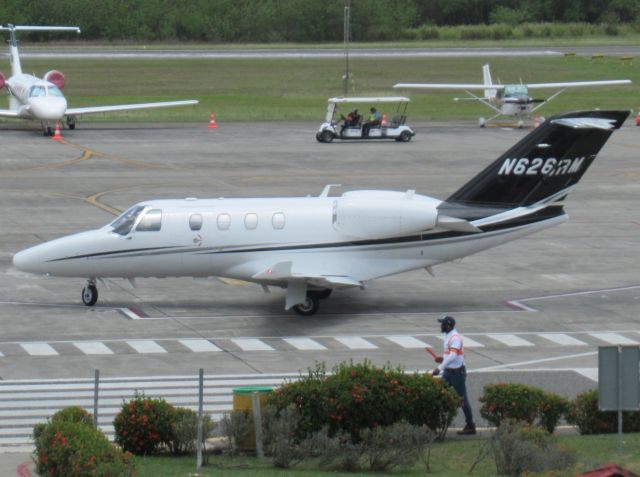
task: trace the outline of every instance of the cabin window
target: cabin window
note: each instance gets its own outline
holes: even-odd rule
[[[189,218],[189,226],[191,230],[196,231],[201,230],[203,222],[203,218],[201,214],[192,214]]]
[[[112,232],[120,235],[125,236],[129,234],[137,219],[140,214],[145,209],[145,205],[138,205],[132,207],[126,211],[110,224],[113,228]]]
[[[284,213],[278,212],[273,214],[272,219],[272,224],[273,228],[277,230],[281,230],[284,228],[285,224],[285,217]]]
[[[245,217],[244,221],[246,229],[250,230],[254,230],[257,228],[258,222],[258,218],[257,214],[253,213],[247,213]]]
[[[139,232],[154,231],[158,231],[161,229],[162,211],[159,209],[152,209],[147,212],[137,226],[135,230]]]
[[[218,215],[217,220],[217,225],[219,230],[228,230],[230,227],[231,222],[231,218],[229,214],[225,213],[223,213]]]

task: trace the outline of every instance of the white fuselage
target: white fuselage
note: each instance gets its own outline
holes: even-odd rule
[[[468,234],[453,233],[437,225],[439,200],[416,194],[382,191],[353,191],[338,197],[271,198],[255,199],[195,199],[150,201],[136,205],[111,224],[95,230],[68,236],[27,249],[14,256],[14,265],[23,271],[59,276],[94,278],[111,277],[220,276],[277,285],[285,285],[287,280],[277,276],[269,278],[270,267],[291,261],[291,276],[338,276],[363,281],[429,266],[463,257],[562,222],[566,216],[497,231]],[[136,207],[140,208],[134,221],[119,228],[117,222]]]
[[[11,109],[16,111],[21,118],[34,120],[47,121],[55,121],[60,120],[64,117],[67,107],[67,103],[66,99],[59,88],[52,83],[28,74],[21,73],[13,76],[6,81],[6,86],[10,93]]]

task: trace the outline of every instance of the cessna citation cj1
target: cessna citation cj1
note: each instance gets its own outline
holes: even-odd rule
[[[193,105],[198,103],[198,100],[170,101],[121,105],[98,106],[74,108],[67,108],[67,102],[62,92],[65,84],[65,77],[60,71],[52,70],[46,73],[42,79],[32,75],[23,73],[17,46],[16,31],[74,31],[80,34],[80,29],[76,27],[23,26],[0,26],[0,31],[10,31],[10,50],[9,55],[12,71],[11,77],[7,80],[4,75],[0,72],[0,89],[6,88],[9,96],[10,109],[0,109],[0,118],[36,120],[41,122],[45,137],[53,134],[52,124],[66,117],[66,123],[69,129],[74,129],[76,124],[76,117],[82,115],[152,108]]]
[[[14,266],[23,271],[56,276],[88,278],[81,300],[88,306],[95,305],[98,296],[96,279],[114,277],[132,279],[136,277],[203,276],[228,277],[261,284],[266,291],[272,286],[286,288],[286,310],[293,308],[299,315],[312,315],[317,311],[320,299],[327,298],[335,288],[362,287],[368,280],[422,268],[430,269],[435,265],[457,259],[551,227],[567,220],[562,201],[578,182],[614,130],[620,128],[629,111],[585,111],[555,116],[533,131],[445,201],[407,191],[403,192],[366,190],[346,192],[339,197],[329,197],[329,185],[318,197],[271,198],[155,200],[138,203],[103,228],[53,240],[17,253],[13,259]]]

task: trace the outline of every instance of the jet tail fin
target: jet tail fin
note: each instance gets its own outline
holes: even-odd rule
[[[9,55],[12,68],[12,76],[14,76],[22,74],[22,70],[20,60],[17,43],[16,31],[72,31],[80,33],[80,28],[76,27],[60,26],[37,26],[15,25],[9,24],[5,26],[0,25],[0,31],[10,31],[10,51]]]
[[[443,215],[471,220],[487,217],[515,208],[558,204],[577,183],[589,167],[614,130],[620,128],[630,111],[596,111],[570,113],[554,116],[530,133],[447,199],[440,205],[439,210]]]

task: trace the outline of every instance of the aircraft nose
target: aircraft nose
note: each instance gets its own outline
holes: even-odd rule
[[[48,97],[32,98],[30,102],[31,110],[35,117],[40,120],[60,120],[63,116],[67,107],[67,103],[65,98],[56,97],[52,97]]]
[[[13,256],[13,265],[18,269],[25,272],[36,273],[40,272],[43,262],[41,254],[37,246],[19,252]]]

